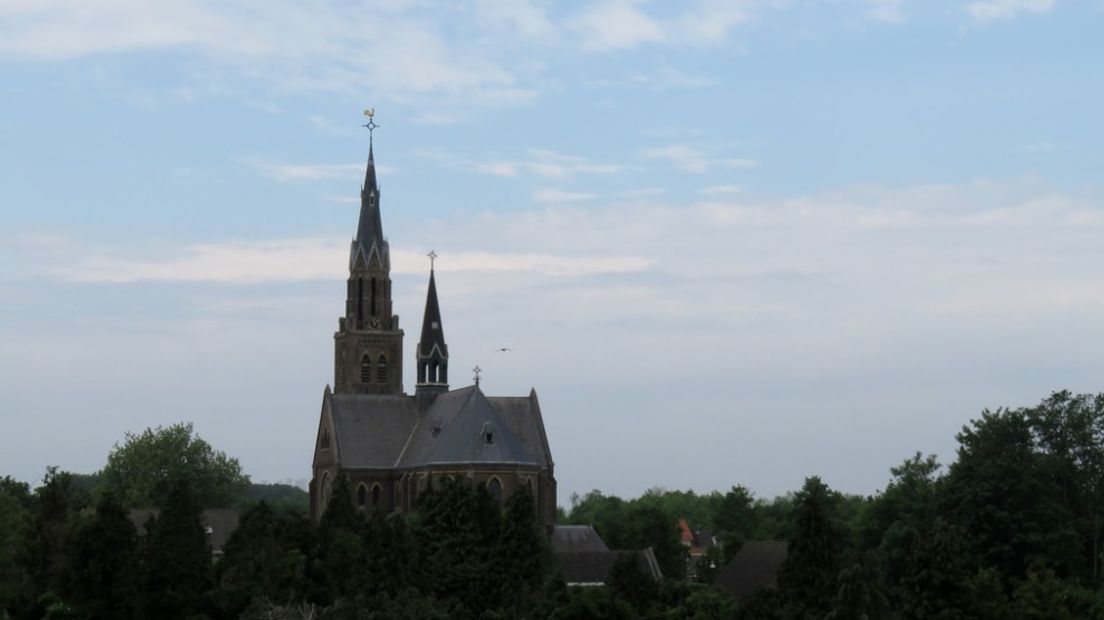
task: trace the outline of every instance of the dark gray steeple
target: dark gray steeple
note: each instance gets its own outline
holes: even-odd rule
[[[431,267],[421,337],[416,349],[417,377],[416,394],[428,396],[430,401],[435,396],[448,390],[447,372],[448,368],[448,348],[445,340],[435,281],[435,270]],[[431,252],[431,259],[436,258],[436,254]]]
[[[361,192],[361,207],[356,237],[352,244],[350,256],[350,270],[356,266],[358,258],[362,259],[365,266],[369,265],[375,252],[383,269],[389,269],[389,246],[383,235],[380,211],[380,192],[377,181],[374,159],[374,148],[371,144],[366,170],[365,180]]]

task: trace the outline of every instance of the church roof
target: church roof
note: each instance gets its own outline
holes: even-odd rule
[[[448,463],[511,463],[542,466],[546,462],[539,448],[539,439],[533,422],[537,420],[528,409],[523,416],[510,415],[511,409],[517,410],[516,403],[502,403],[502,412],[475,385],[441,394],[423,415],[401,460],[401,465],[408,466]]]
[[[419,411],[414,396],[399,395],[333,394],[326,391],[322,413],[331,415],[339,465],[343,468],[409,468],[441,464],[513,464],[543,467],[552,465],[551,458],[535,393],[527,397],[486,397],[476,385],[440,394],[426,411]]]
[[[395,465],[409,436],[417,421],[417,412],[413,399],[404,395],[332,394],[329,398],[339,459],[344,467],[372,467],[389,468]]]

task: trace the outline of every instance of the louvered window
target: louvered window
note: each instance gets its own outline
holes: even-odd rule
[[[379,358],[377,368],[377,383],[388,383],[388,365],[385,356],[381,355]]]
[[[371,383],[371,361],[370,356],[366,355],[362,358],[361,365],[361,383]]]

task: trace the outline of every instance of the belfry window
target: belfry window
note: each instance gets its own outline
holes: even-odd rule
[[[363,355],[361,362],[361,383],[371,383],[371,358],[367,355]]]
[[[382,355],[379,358],[377,366],[377,374],[376,378],[378,383],[387,383],[388,379],[388,367],[386,357]]]

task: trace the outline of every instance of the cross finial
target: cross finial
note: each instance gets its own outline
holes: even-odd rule
[[[368,122],[362,126],[369,129],[370,135],[370,146],[373,139],[374,129],[378,127],[379,125],[375,123],[373,118],[375,113],[374,108],[366,108],[364,111],[364,116],[368,117]]]
[[[434,250],[431,250],[426,256],[430,259],[431,263],[431,271],[433,271],[435,264],[435,260],[438,256]]]
[[[480,383],[480,376],[482,369],[477,365],[473,368],[474,376],[474,382],[477,387]]]

